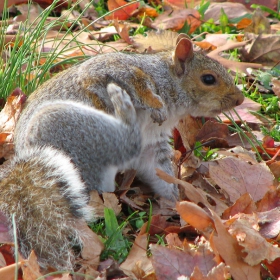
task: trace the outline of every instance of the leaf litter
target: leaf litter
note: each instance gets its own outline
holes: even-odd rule
[[[189,119],[183,120],[178,128],[185,150],[180,150],[179,154],[192,151],[195,141],[211,142],[211,148],[219,147],[218,158],[205,163],[200,160],[192,153],[186,157],[183,163],[179,162],[176,169],[179,175],[186,174],[183,180],[169,176],[158,169],[158,175],[165,180],[179,185],[182,201],[177,203],[176,210],[163,199],[152,202],[153,213],[150,219],[150,225],[146,222],[138,232],[126,260],[120,266],[114,262],[101,262],[98,267],[101,252],[104,248],[99,236],[90,231],[85,223],[74,225],[85,230],[85,247],[81,254],[80,272],[98,279],[106,279],[110,268],[114,271],[121,271],[127,275],[117,279],[230,279],[261,279],[261,266],[265,265],[270,276],[279,277],[280,250],[278,245],[280,233],[279,211],[280,197],[277,179],[280,173],[280,165],[277,157],[273,162],[258,161],[245,150],[228,148],[237,146],[237,141],[234,135],[228,132],[228,119],[221,114],[223,125],[211,121],[197,126]],[[64,57],[76,57],[120,50],[151,53],[172,48],[177,33],[164,29],[180,30],[186,22],[190,25],[189,33],[194,32],[205,21],[212,19],[219,22],[222,7],[230,19],[251,15],[247,20],[242,19],[235,26],[248,32],[242,37],[231,40],[224,34],[209,34],[203,42],[193,41],[212,57],[221,62],[225,67],[246,77],[251,78],[250,70],[273,65],[279,61],[278,48],[279,38],[277,23],[271,23],[258,9],[254,14],[241,3],[211,3],[202,20],[196,9],[186,8],[183,1],[170,1],[159,16],[153,8],[135,3],[117,11],[101,20],[95,21],[97,17],[95,9],[88,10],[87,17],[80,19],[81,24],[88,23],[90,31],[77,31],[76,41],[69,44],[72,35],[62,36],[63,25],[73,29],[71,20],[61,18],[61,25],[50,29],[47,36],[47,41],[42,40],[37,49],[56,53],[63,51]],[[13,152],[13,130],[25,100],[23,92],[18,88],[7,100],[6,105],[0,115],[1,127],[0,140],[2,158],[9,159]],[[120,197],[122,202],[135,209],[147,210],[150,206],[146,201],[148,195],[138,190],[137,186],[128,187],[131,182],[126,185]],[[244,103],[236,108],[239,117],[232,111],[233,119],[240,125],[240,119],[253,126],[265,123],[249,111],[258,112],[261,105],[247,98]],[[103,200],[96,192],[91,194],[91,202],[97,209],[97,217],[104,217],[104,207],[112,208],[117,216],[123,208],[115,194],[103,194]],[[21,267],[18,279],[35,279],[43,275],[39,270],[36,258],[33,251],[28,260],[21,260],[17,266]],[[148,28],[161,29],[160,32],[148,32],[146,36],[141,35],[129,36],[129,30],[141,26],[128,20],[133,16],[137,17],[146,12],[155,19],[146,19]],[[14,268],[12,250],[2,247],[1,253],[4,262],[0,269],[0,279],[14,279]],[[30,26],[32,18],[27,17],[27,11],[21,7],[22,16],[12,20],[10,30],[15,34],[20,32],[17,23],[29,18]],[[1,242],[5,243],[10,242],[4,216],[0,221]],[[228,59],[225,52],[237,48],[241,51],[241,62]],[[67,273],[60,275],[47,277],[47,279],[86,279]],[[108,0],[109,10],[126,5],[126,1]],[[156,243],[156,234],[165,234],[165,247]],[[278,96],[278,79],[272,81],[273,89]],[[12,44],[15,36],[7,34],[6,43]],[[7,5],[17,5],[23,1],[9,0]],[[238,145],[249,147],[244,139],[239,139]],[[113,42],[110,38],[119,34],[121,39]],[[33,20],[40,11],[34,6]],[[37,1],[41,4],[50,5],[51,1]],[[80,7],[85,7],[89,1],[81,1]],[[273,0],[266,4],[273,8]],[[125,24],[115,19],[126,20]],[[71,15],[74,21],[78,15]],[[272,148],[278,147],[273,141]],[[64,60],[60,56],[56,62]],[[136,195],[128,194],[133,190]]]

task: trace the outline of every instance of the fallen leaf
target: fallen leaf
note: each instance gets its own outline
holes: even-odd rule
[[[80,237],[82,241],[83,245],[82,251],[81,252],[81,256],[86,263],[92,267],[90,268],[97,269],[98,266],[100,261],[100,255],[104,248],[104,245],[101,240],[96,233],[95,233],[87,226],[86,222],[80,219],[76,220],[74,225],[81,233]]]
[[[22,110],[24,104],[26,100],[26,95],[17,87],[8,97],[5,105],[3,109],[0,114],[0,157],[8,158],[12,156],[14,152],[13,145],[13,138],[15,126]]]
[[[280,258],[279,258],[274,261],[270,263],[266,261],[265,260],[264,264],[276,279],[279,279],[280,275],[280,269],[279,271],[280,263]]]
[[[274,162],[270,164],[269,163],[269,168],[270,170],[273,174],[275,178],[280,178],[280,161],[275,161],[277,162]]]
[[[206,233],[213,230],[214,224],[211,217],[200,207],[196,205],[197,204],[190,202],[185,201],[181,202],[176,203],[176,209],[177,211],[180,215],[182,219],[197,229]]]
[[[237,26],[237,29],[241,30],[239,29],[244,29],[248,27],[248,26],[252,24],[252,20],[248,18],[243,18],[237,23],[236,28]]]
[[[191,152],[191,151],[195,144],[196,140],[196,136],[197,134],[200,130],[202,126],[202,120],[200,119],[196,119],[190,116],[187,116],[179,121],[178,125],[176,127],[179,131],[182,142],[185,149],[188,153],[186,156],[186,160],[183,163],[184,167],[186,167],[197,168],[200,164],[200,159],[193,154],[195,153]],[[175,145],[175,149],[177,149]]]
[[[276,96],[278,96],[280,99],[280,81],[276,78],[272,78],[271,82],[272,84],[272,88]]]
[[[187,23],[190,28],[189,33],[189,34],[193,33],[196,29],[198,27],[201,25],[200,16],[199,12],[197,10],[193,9],[181,9],[177,10],[168,10],[158,16],[155,20],[151,25],[152,28],[157,29],[164,29],[162,30],[170,29],[176,31],[177,31],[183,28],[184,24]]]
[[[104,217],[104,205],[103,201],[100,196],[98,192],[99,191],[93,190],[90,193],[90,195],[89,206],[93,207],[94,211],[95,217]]]
[[[265,212],[273,209],[279,206],[280,204],[280,189],[278,188],[274,189],[272,189],[267,192],[261,200],[257,203],[258,211],[259,212]]]
[[[191,0],[165,0],[162,2],[166,5],[170,6],[175,9],[185,9],[187,5],[188,6],[189,6],[195,1]]]
[[[252,266],[260,264],[262,260],[267,260],[270,262],[280,257],[280,249],[277,245],[275,246],[265,240],[256,229],[252,228],[250,224],[245,217],[252,216],[247,214],[248,215],[243,214],[230,225],[229,230],[230,234],[235,237],[238,242],[238,244],[244,248],[241,252],[246,252],[246,256],[243,258],[245,262]],[[278,213],[279,216],[279,210]]]
[[[121,264],[120,268],[129,276],[133,279],[140,279],[134,273],[135,271],[139,271],[139,270],[143,271],[145,275],[149,274],[152,270],[152,266],[151,261],[147,256],[146,251],[148,244],[148,235],[146,234],[138,234],[130,251],[128,256],[125,261]]]
[[[236,200],[236,201],[232,206],[225,210],[222,217],[224,219],[229,219],[230,217],[235,215],[239,213],[251,214],[257,211],[257,207],[250,194],[246,193]]]
[[[280,48],[280,35],[278,34],[272,35],[274,34],[267,34],[257,35],[250,33],[246,37],[252,41],[241,49],[242,60],[245,61],[257,63],[261,63],[268,66],[270,65],[274,65],[279,62]]]
[[[229,266],[227,266],[223,263],[221,263],[215,267],[213,267],[211,271],[205,277],[202,273],[198,268],[199,267],[195,267],[194,271],[190,278],[190,280],[219,280],[230,279],[231,277],[230,270]]]
[[[209,7],[206,11],[204,16],[204,20],[207,21],[212,18],[215,22],[218,22],[220,18],[222,9],[228,17],[229,19],[233,19],[244,16],[247,14],[251,14],[250,10],[247,9],[243,4],[239,3],[234,3],[225,2],[221,3],[211,3]]]
[[[209,170],[210,177],[214,180],[219,187],[228,193],[229,197],[232,202],[235,202],[239,197],[247,192],[251,195],[252,199],[255,201],[262,199],[265,194],[273,184],[274,177],[265,163],[258,163],[253,165],[244,161],[234,157],[227,157],[216,161],[217,165],[210,165]]]
[[[261,105],[258,103],[246,97],[245,98],[242,104],[234,108],[234,110],[227,111],[219,115],[219,118],[225,123],[232,123],[224,113],[226,113],[229,117],[235,121],[235,122],[240,123],[240,119],[241,120],[247,123],[259,124],[263,124],[263,122],[258,118],[251,113],[257,112],[261,109]],[[237,114],[234,112],[235,110]]]
[[[249,43],[246,41],[240,42],[236,42],[228,41],[227,43],[222,46],[221,46],[206,55],[216,60],[222,64],[222,65],[236,73],[246,74],[247,76],[248,72],[247,69],[250,68],[258,68],[256,69],[262,68],[262,64],[256,63],[241,62],[229,60],[220,56],[219,54],[224,51],[237,48],[240,48],[247,45]]]
[[[20,261],[19,263],[15,263],[11,265],[0,268],[0,279],[10,280],[14,280],[15,278],[15,272],[16,268],[20,268],[22,265],[22,264]]]
[[[252,19],[252,23],[246,28],[245,28],[244,32],[248,32],[258,34],[267,34],[271,33],[271,29],[269,20],[267,18],[264,14],[262,10],[258,7],[253,14]]]
[[[27,261],[26,261],[21,265],[23,273],[23,278],[26,280],[35,280],[40,277],[43,276],[40,271],[40,269],[37,258],[34,251],[32,250]]]
[[[280,232],[280,218],[279,220],[280,214],[280,208],[278,207],[271,210],[265,212],[261,212],[257,213],[259,219],[259,223],[260,229],[259,231],[261,235],[267,239],[272,239],[278,236]]]
[[[238,243],[236,239],[229,233],[219,217],[214,213],[216,212],[211,211],[217,233],[218,234],[213,234],[211,243],[219,253],[224,260],[226,265],[230,266],[230,273],[234,279],[243,280],[250,280],[248,279],[260,280],[260,265],[251,266],[243,261],[242,256],[242,247]]]
[[[229,2],[233,2],[232,4],[239,3],[237,4],[241,3],[247,7],[248,9],[252,9],[251,5],[253,4],[258,5],[264,5],[269,8],[275,11],[277,10],[277,0],[254,0],[254,3],[245,1],[243,0],[228,0]]]
[[[182,187],[185,194],[188,198],[188,199],[196,204],[202,204],[208,208],[209,208],[220,214],[221,214],[225,211],[224,210],[228,208],[226,204],[220,201],[214,197],[209,194],[198,188],[196,188],[191,184],[185,181],[181,180],[178,179],[167,174],[161,170],[160,169],[156,169],[156,173],[160,178],[169,183],[179,184],[181,188]],[[209,199],[215,201],[214,205],[210,204],[208,201]]]
[[[157,279],[168,280],[172,279],[176,279],[180,276],[185,276],[190,277],[194,271],[195,267],[199,268],[203,275],[207,275],[211,269],[218,264],[213,260],[214,256],[213,252],[209,249],[209,245],[205,245],[205,242],[200,242],[196,244],[196,249],[192,246],[188,246],[184,251],[173,248],[169,248],[158,245],[149,245],[152,253],[152,263],[155,270],[155,274],[157,275]]]
[[[120,205],[118,199],[114,193],[104,193],[102,194],[104,201],[104,207],[109,208],[113,210],[116,216],[118,216],[120,213],[122,209],[121,203]]]
[[[107,2],[108,10],[112,12],[113,11],[116,9],[118,9],[118,10],[105,17],[106,20],[116,19],[121,20],[127,20],[138,7],[139,7],[140,3],[138,2],[132,2],[130,5],[130,3],[123,0],[108,0]],[[124,7],[120,9],[119,10],[120,7]]]

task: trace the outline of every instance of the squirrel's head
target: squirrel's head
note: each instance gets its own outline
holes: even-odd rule
[[[236,86],[231,76],[223,66],[218,62],[198,52],[194,52],[192,43],[186,35],[180,34],[177,39],[177,42],[175,50],[173,54],[174,71],[180,85],[180,96],[178,96],[178,102],[182,104],[185,103],[188,107],[191,106],[191,113],[194,117],[199,116],[212,117],[217,115],[223,111],[229,110],[236,106],[240,105],[243,101],[244,97],[240,90]]]

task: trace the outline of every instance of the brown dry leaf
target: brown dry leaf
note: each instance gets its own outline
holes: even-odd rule
[[[108,0],[107,3],[109,12],[110,11],[112,11],[117,8],[118,10],[105,17],[106,20],[118,19],[121,20],[126,20],[132,15],[135,10],[139,8],[140,2],[132,3],[129,6],[128,3],[123,0]],[[121,9],[118,9],[124,5],[128,5],[126,6]]]
[[[280,258],[277,259],[271,263],[270,263],[266,261],[264,261],[264,265],[268,268],[269,272],[276,278],[274,279],[278,279],[279,280],[280,274],[280,269],[279,271],[280,263]]]
[[[162,234],[167,227],[174,225],[170,222],[167,222],[165,217],[159,214],[157,215],[153,215],[150,220],[151,221],[147,222],[142,226],[140,231],[139,234],[143,234],[148,233],[152,236],[156,234]],[[149,223],[150,227],[149,225],[149,230],[147,233],[147,227]]]
[[[73,280],[72,275],[71,275],[68,273],[64,273],[60,276],[55,276],[49,279],[49,277],[45,279],[50,280]]]
[[[193,2],[198,2],[197,4],[200,4],[200,1],[186,0],[165,0],[163,1],[164,5],[166,5],[170,6],[175,9],[185,9],[187,4],[188,7],[192,6],[190,7],[195,7],[196,5],[196,3]]]
[[[24,102],[26,101],[26,95],[18,88],[13,91],[7,99],[6,103],[3,109],[0,114],[0,157],[9,158],[14,153],[13,146],[13,137],[15,126],[22,110]]]
[[[16,5],[23,4],[29,2],[26,0],[7,0],[5,4],[5,1],[0,1],[0,13],[2,12],[6,4],[7,7],[10,7]]]
[[[267,260],[270,262],[280,257],[280,249],[278,246],[274,246],[268,242],[260,234],[257,230],[253,228],[248,220],[254,216],[254,214],[250,215],[246,214],[242,214],[230,225],[229,230],[230,234],[235,237],[241,247],[245,248],[241,251],[248,254],[243,258],[245,262],[252,266],[260,264],[262,260]]]
[[[215,46],[216,47],[210,50],[214,50],[218,47],[224,46],[227,42],[236,43],[236,40],[233,39],[233,35],[231,34],[215,33],[217,34],[207,34],[202,42],[206,43],[210,43],[210,44]],[[195,42],[196,45],[199,42]]]
[[[190,277],[193,272],[195,267],[199,268],[203,275],[207,275],[217,264],[214,260],[214,256],[213,252],[209,248],[209,243],[204,240],[196,244],[196,247],[192,246],[185,246],[184,251],[173,248],[169,248],[158,245],[150,245],[151,250],[152,254],[152,263],[155,270],[155,274],[157,275],[157,279],[168,280],[172,279],[176,279],[180,276],[185,276]]]
[[[86,222],[81,219],[78,219],[80,220],[76,220],[74,224],[73,222],[73,227],[75,227],[80,231],[82,232],[81,238],[83,243],[83,248],[81,252],[81,256],[84,260],[83,263],[87,263],[92,268],[96,270],[98,266],[100,261],[100,255],[104,248],[104,245],[96,233],[95,233],[87,226]]]
[[[269,190],[262,199],[262,200],[257,203],[258,208],[258,212],[263,212],[268,211],[277,207],[280,205],[280,188],[276,188],[276,189]]]
[[[151,261],[147,256],[146,249],[147,251],[148,241],[148,236],[145,232],[145,234],[138,234],[130,251],[128,256],[125,261],[121,264],[120,268],[124,271],[125,274],[129,276],[133,279],[139,279],[139,276],[142,277],[146,275],[147,275],[153,271]],[[139,273],[140,275],[135,275],[135,273]]]
[[[134,41],[130,38],[129,34],[129,30],[130,28],[128,24],[119,23],[116,19],[114,22],[114,24],[115,28],[118,34],[120,35],[121,39],[122,39],[127,43],[131,45],[133,42]]]
[[[242,258],[242,248],[234,237],[230,235],[226,228],[223,224],[221,220],[215,213],[216,212],[211,211],[217,233],[218,234],[213,234],[211,241],[210,241],[214,250],[216,249],[225,262],[230,268],[230,273],[234,279],[243,280],[260,280],[260,265],[251,266],[244,262]]]
[[[138,16],[143,17],[154,17],[152,18],[158,17],[159,14],[158,13],[156,9],[148,5],[143,2],[137,11],[132,14],[133,17],[140,17]]]
[[[236,42],[228,41],[227,43],[222,46],[221,46],[206,55],[216,60],[226,67],[234,72],[245,74],[247,75],[248,74],[247,69],[250,68],[262,68],[262,64],[243,62],[241,62],[229,60],[220,56],[219,53],[220,53],[227,50],[238,48],[240,48],[248,44],[248,41],[240,42]]]
[[[241,0],[228,0],[229,2],[240,3],[244,4],[248,9],[252,9],[251,7],[252,3],[259,5],[264,5],[269,8],[275,11],[277,11],[277,4],[278,4],[277,0],[254,0],[254,2],[247,1]]]
[[[220,18],[221,14],[221,9],[223,9],[229,19],[235,19],[239,17],[243,16],[247,14],[251,14],[251,13],[244,5],[239,3],[234,3],[224,2],[222,3],[211,3],[209,7],[206,11],[205,13],[204,20],[207,21],[210,19],[214,19],[215,22],[218,22]]]
[[[168,248],[179,248],[184,249],[184,245],[186,245],[185,242],[183,243],[180,239],[177,233],[170,233],[168,234],[167,234],[165,238],[168,245]],[[186,239],[183,240],[185,241]]]
[[[256,142],[252,135],[248,132],[245,132],[246,138],[238,133],[232,134],[229,133],[229,130],[227,125],[219,122],[215,120],[210,120],[205,123],[200,131],[196,134],[196,140],[206,144],[205,146],[213,148],[227,148],[231,147],[242,146],[245,148],[251,149],[252,145],[251,142]],[[247,139],[247,136],[251,141],[250,143]],[[230,155],[230,153],[227,154]]]
[[[17,263],[11,264],[11,265],[0,268],[0,279],[7,280],[14,280],[15,278],[15,269],[18,268],[22,267],[22,262],[18,262],[20,263],[15,264]]]
[[[194,271],[190,278],[190,280],[221,280],[230,279],[231,277],[231,275],[229,271],[229,267],[224,264],[225,263],[221,263],[215,267],[213,267],[211,271],[208,273],[206,277],[205,277],[199,269],[198,267],[195,267]]]
[[[226,140],[229,138],[229,133],[228,126],[215,120],[210,120],[206,122],[199,131],[199,132],[196,133],[195,140],[198,141],[202,142],[206,142],[212,138],[220,138]]]
[[[91,36],[88,32],[73,32],[72,34],[64,35],[61,33],[54,31],[49,31],[47,38],[50,40],[43,40],[38,46],[37,50],[41,51],[42,48],[45,52],[50,52],[54,53],[59,54],[59,59],[62,60],[66,57],[72,57],[88,55],[92,56],[97,54],[110,52],[114,52],[124,50],[128,47],[127,43],[121,40],[110,42],[103,43],[92,38],[95,36],[97,37],[101,35],[100,31],[92,34]],[[109,32],[108,30],[110,37],[112,33],[111,27]],[[75,37],[75,40],[72,38]]]
[[[260,110],[261,106],[260,104],[246,97],[245,96],[244,102],[240,105],[234,108],[238,115],[237,116],[233,110],[227,111],[225,113],[230,116],[231,119],[238,123],[240,122],[240,118],[248,123],[252,123],[256,124],[257,123],[262,124],[263,122],[258,118],[249,112],[256,112]],[[223,113],[219,115],[219,118],[225,123],[231,123],[231,122]]]
[[[118,190],[121,191],[126,191],[130,189],[131,185],[132,184],[137,172],[137,171],[133,169],[128,169],[130,170],[125,170],[122,182],[121,181],[121,185]]]
[[[276,96],[278,96],[280,99],[280,81],[276,78],[272,78],[271,83],[272,81],[272,88]]]
[[[178,130],[180,134],[183,144],[184,148],[185,147],[186,151],[190,151],[194,146],[196,141],[196,136],[199,130],[201,129],[202,125],[202,120],[200,119],[196,119],[190,116],[187,116],[179,121],[178,125],[176,127]],[[200,164],[200,159],[194,155],[193,151],[192,153],[188,154],[187,160],[183,163],[184,167],[186,168],[190,167],[193,168],[197,168]]]
[[[216,161],[217,165],[210,165],[209,170],[210,176],[220,188],[227,192],[231,201],[234,202],[243,194],[247,192],[251,195],[252,199],[255,201],[262,199],[265,194],[273,184],[274,177],[265,163],[259,163],[251,165],[251,164],[237,158],[233,157],[227,157]]]
[[[202,208],[198,206],[195,203],[184,201],[176,203],[176,209],[177,211],[180,215],[183,220],[191,225],[197,229],[204,232],[204,233],[208,233],[213,230],[214,226],[213,220],[212,219]]]
[[[261,35],[257,35],[250,33],[251,34],[247,34],[248,39],[251,39],[251,43],[246,45],[241,49],[242,59],[244,61],[259,63],[261,63],[269,66],[270,65],[274,65],[279,62],[280,50],[280,35],[278,34],[273,35],[271,34],[267,35],[263,34]]]
[[[40,271],[40,268],[38,264],[37,257],[35,254],[36,253],[32,250],[29,257],[27,261],[24,262],[24,264],[22,264],[23,278],[25,280],[35,280],[40,277],[43,276]]]
[[[236,25],[237,29],[241,30],[239,29],[244,29],[248,27],[248,26],[252,24],[252,20],[248,18],[243,18],[237,23],[237,27]]]
[[[92,190],[90,193],[89,207],[90,206],[94,208],[94,211],[95,217],[104,217],[104,205],[103,201],[100,197],[99,193],[95,190]]]
[[[253,14],[252,19],[252,23],[243,31],[246,32],[258,34],[270,34],[271,32],[270,22],[269,21],[262,10],[258,7]]]
[[[259,231],[261,235],[267,239],[271,239],[276,237],[279,235],[280,231],[280,208],[278,207],[271,210],[264,212],[257,213],[259,219],[259,223],[260,229]]]
[[[161,170],[160,169],[156,169],[156,173],[160,178],[169,183],[172,183],[180,185],[183,189],[184,194],[188,197],[188,199],[195,203],[196,204],[201,204],[201,203],[208,208],[212,209],[214,211],[219,214],[219,215],[223,213],[225,209],[229,208],[228,207],[225,203],[217,199],[209,194],[198,188],[196,188],[191,184],[182,180],[180,180],[167,174]],[[214,205],[213,205],[208,202],[208,198],[209,199],[215,202]]]
[[[102,194],[104,202],[104,207],[109,208],[113,210],[116,216],[118,216],[120,213],[122,209],[121,203],[120,205],[118,199],[114,193],[104,193]]]
[[[239,213],[251,214],[257,211],[257,207],[255,203],[251,197],[250,194],[246,193],[236,200],[236,201],[232,206],[225,210],[222,217],[224,219],[229,219],[230,217],[235,215]]]
[[[141,35],[143,34],[138,34],[132,38],[132,43],[135,48],[141,53],[146,52],[144,51],[149,50],[149,52],[157,52],[171,49],[175,47],[176,40],[178,36],[178,33],[176,32],[171,31],[167,30],[162,30],[158,31],[150,31],[146,33],[146,36]]]
[[[152,28],[157,29],[164,29],[162,30],[170,29],[176,31],[180,30],[184,25],[187,21],[187,23],[190,27],[189,34],[193,33],[197,27],[201,26],[200,16],[199,12],[197,10],[193,9],[181,9],[177,10],[168,10],[158,16],[155,20],[151,25]]]

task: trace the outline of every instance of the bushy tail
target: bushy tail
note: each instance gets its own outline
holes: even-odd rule
[[[61,152],[49,147],[36,148],[28,149],[19,153],[4,171],[0,172],[0,210],[7,216],[12,235],[12,229],[11,216],[15,212],[19,249],[23,257],[27,258],[33,248],[38,258],[39,264],[43,269],[49,266],[59,269],[72,269],[74,254],[71,248],[75,245],[82,246],[81,236],[82,232],[75,228],[75,220],[82,218],[89,220],[93,220],[93,209],[87,205],[89,198],[83,183],[78,172],[70,161],[70,158]]]

